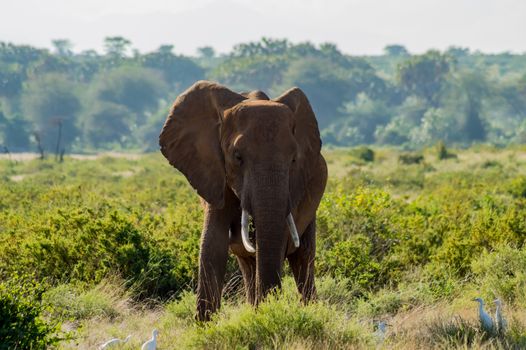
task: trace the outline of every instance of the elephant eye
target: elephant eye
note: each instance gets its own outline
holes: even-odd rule
[[[238,162],[241,165],[243,162],[243,160],[241,155],[238,150],[234,151],[234,157]]]

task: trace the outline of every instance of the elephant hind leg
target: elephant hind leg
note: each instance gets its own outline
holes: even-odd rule
[[[293,253],[287,257],[290,266],[294,276],[298,290],[301,293],[304,303],[316,297],[316,292],[314,278],[315,237],[315,219],[308,226],[301,238],[300,247]]]
[[[238,256],[237,259],[239,266],[243,276],[247,302],[255,306],[255,292],[256,288],[255,284],[256,274],[256,262],[255,257],[250,256],[246,257],[242,257]]]

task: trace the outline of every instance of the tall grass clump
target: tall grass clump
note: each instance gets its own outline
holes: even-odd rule
[[[106,279],[92,288],[86,288],[78,285],[70,284],[62,284],[48,289],[43,295],[43,299],[49,307],[49,313],[51,317],[55,319],[74,320],[82,320],[96,317],[114,319],[128,314],[131,309],[131,300],[129,294],[125,288],[125,282],[115,279]]]
[[[438,318],[423,322],[421,328],[416,332],[415,337],[411,342],[412,346],[416,346],[419,348],[442,349],[524,349],[526,342],[526,334],[524,331],[524,326],[516,320],[512,320],[507,331],[503,333],[499,333],[495,330],[488,331],[483,329],[478,322],[465,319],[459,316],[450,319]]]
[[[298,344],[309,344],[308,348],[317,349],[345,349],[360,345],[365,346],[370,340],[360,325],[347,319],[345,313],[324,302],[314,302],[303,305],[294,288],[286,288],[282,291],[269,295],[267,299],[256,308],[246,305],[227,305],[207,324],[194,326],[188,329],[183,335],[181,342],[181,348],[188,349],[244,349],[248,348],[269,349],[277,349],[292,348]]]

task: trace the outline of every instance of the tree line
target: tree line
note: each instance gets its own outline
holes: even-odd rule
[[[441,141],[460,146],[481,142],[503,145],[526,142],[526,54],[486,54],[459,47],[451,47],[443,52],[431,50],[423,54],[411,54],[403,45],[388,45],[381,56],[352,56],[341,52],[335,44],[292,43],[285,39],[270,39],[238,44],[229,53],[218,55],[212,47],[200,47],[194,57],[175,54],[173,45],[163,45],[153,52],[142,53],[134,49],[130,41],[122,37],[109,37],[104,40],[104,53],[91,50],[75,53],[69,39],[54,40],[52,50],[0,42],[0,146],[6,151],[38,151],[42,153],[87,152],[102,150],[150,151],[157,149],[157,136],[173,99],[196,80],[203,79],[215,80],[237,91],[260,89],[275,97],[292,86],[298,86],[306,92],[317,115],[325,144],[344,146],[363,144],[380,144],[415,148]]]

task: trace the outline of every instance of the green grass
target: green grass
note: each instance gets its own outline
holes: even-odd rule
[[[68,349],[90,349],[113,337],[133,337],[123,349],[137,348],[149,337],[154,326],[160,330],[159,349],[220,349],[251,348],[277,349],[390,348],[410,349],[429,348],[480,348],[511,349],[523,347],[526,341],[526,259],[526,180],[526,158],[522,147],[498,150],[481,146],[466,150],[446,150],[457,157],[446,157],[435,148],[421,150],[424,160],[419,164],[403,164],[398,161],[401,150],[373,148],[374,158],[362,159],[366,148],[325,150],[331,176],[318,212],[317,261],[318,300],[304,307],[299,301],[291,277],[285,278],[283,291],[271,297],[257,309],[247,306],[236,282],[240,276],[234,259],[229,259],[227,277],[232,287],[223,301],[223,307],[210,323],[202,325],[194,322],[195,286],[197,275],[198,242],[202,224],[202,211],[199,199],[183,178],[158,155],[149,154],[129,159],[109,157],[80,160],[68,158],[61,164],[52,160],[0,161],[0,286],[8,286],[16,275],[30,275],[41,293],[28,301],[28,307],[37,312],[37,319],[49,325],[49,337],[65,338],[57,347]],[[474,296],[483,296],[491,313],[495,296],[503,300],[510,325],[506,334],[483,334],[478,326]],[[382,320],[389,321],[388,333],[382,342],[374,336],[374,323]],[[63,325],[57,334],[54,326]]]

